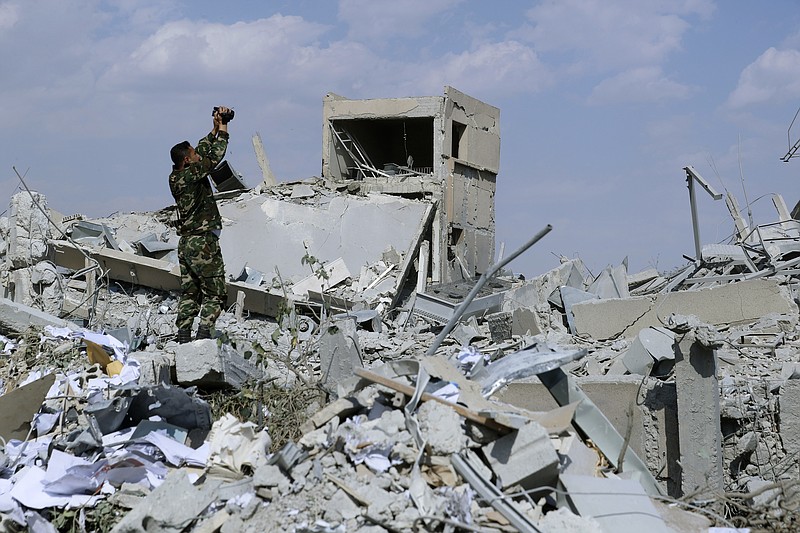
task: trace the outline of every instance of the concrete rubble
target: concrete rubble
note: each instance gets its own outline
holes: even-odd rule
[[[45,196],[27,190],[14,195],[0,225],[0,332],[4,344],[0,360],[0,531],[221,531],[371,532],[390,531],[795,531],[800,520],[800,314],[800,224],[776,196],[777,220],[750,227],[728,197],[735,237],[727,244],[697,245],[697,256],[675,271],[628,273],[625,262],[592,276],[580,259],[565,260],[556,268],[528,280],[503,267],[474,295],[473,288],[494,265],[494,188],[499,166],[499,110],[447,86],[444,96],[357,101],[330,94],[323,101],[323,176],[278,184],[270,173],[252,190],[240,179],[217,195],[225,223],[221,243],[228,273],[229,306],[220,317],[215,338],[177,345],[174,326],[179,287],[173,207],[152,213],[118,213],[99,219],[59,214]],[[413,157],[389,142],[407,135]],[[689,186],[703,178],[687,166]]]

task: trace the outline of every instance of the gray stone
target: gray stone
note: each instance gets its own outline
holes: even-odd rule
[[[174,355],[167,352],[162,352],[154,351],[152,352],[141,351],[129,353],[129,356],[139,362],[140,366],[140,376],[138,382],[140,386],[166,384],[171,384],[171,369],[175,366]]]
[[[158,531],[163,533],[172,532],[177,533],[184,530],[187,524],[197,517],[213,502],[217,499],[217,492],[222,482],[221,480],[208,479],[202,484],[197,486],[190,483],[186,470],[173,470],[166,478],[163,483],[146,497],[118,523],[112,528],[112,533],[144,533],[152,530],[153,524],[158,524]]]
[[[750,431],[741,436],[738,440],[736,444],[736,450],[738,454],[749,453],[755,451],[758,443],[758,435],[754,432]]]
[[[227,344],[219,344],[216,339],[206,339],[177,345],[175,349],[175,358],[176,380],[182,386],[196,385],[211,388],[233,387],[240,388],[246,381],[260,379],[263,375],[262,371],[254,366],[237,353]]]
[[[487,445],[483,449],[490,466],[499,478],[503,489],[519,483],[523,488],[535,488],[554,484],[558,476],[559,459],[546,430],[539,424],[535,422],[529,422],[517,431],[512,432]]]
[[[319,353],[322,376],[322,383],[328,387],[334,387],[337,383],[352,377],[356,368],[362,368],[363,364],[361,359],[355,322],[351,319],[341,319],[333,322],[331,326],[324,328],[319,341]]]

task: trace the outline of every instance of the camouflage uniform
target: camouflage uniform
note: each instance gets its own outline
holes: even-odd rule
[[[220,214],[213,196],[208,174],[224,157],[228,142],[228,132],[218,132],[216,136],[210,134],[199,141],[196,150],[202,159],[198,162],[189,164],[179,171],[174,169],[169,178],[170,189],[175,200],[178,214],[178,233],[180,237],[178,248],[182,294],[179,302],[176,324],[179,329],[190,330],[195,316],[200,315],[200,326],[212,330],[226,300],[225,270],[219,243],[219,233],[222,227]]]

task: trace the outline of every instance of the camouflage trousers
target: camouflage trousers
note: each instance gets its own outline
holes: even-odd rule
[[[182,293],[178,305],[176,324],[179,329],[191,329],[194,318],[200,313],[200,325],[212,329],[226,302],[225,270],[218,237],[214,233],[209,234],[181,236],[178,247],[178,253],[181,276],[181,287]]]

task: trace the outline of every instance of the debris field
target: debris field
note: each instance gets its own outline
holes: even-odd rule
[[[733,236],[726,243],[703,243],[695,230],[695,256],[673,271],[628,272],[626,262],[592,273],[580,259],[564,259],[551,271],[527,278],[512,272],[513,260],[548,234],[548,225],[515,252],[495,254],[493,201],[499,162],[499,110],[446,86],[444,96],[356,101],[329,93],[323,101],[323,171],[320,177],[277,183],[258,139],[253,139],[264,180],[250,189],[227,161],[213,178],[224,225],[220,241],[228,275],[228,306],[217,322],[215,338],[177,344],[175,322],[180,282],[173,206],[151,213],[117,213],[98,219],[58,211],[64,207],[23,185],[0,220],[0,339],[0,531],[229,532],[376,532],[421,531],[629,532],[795,531],[800,521],[800,219],[800,202],[791,212],[780,195],[774,195],[775,221],[745,220],[733,195],[726,195]],[[713,192],[694,167],[685,168],[694,218],[694,186]]]

